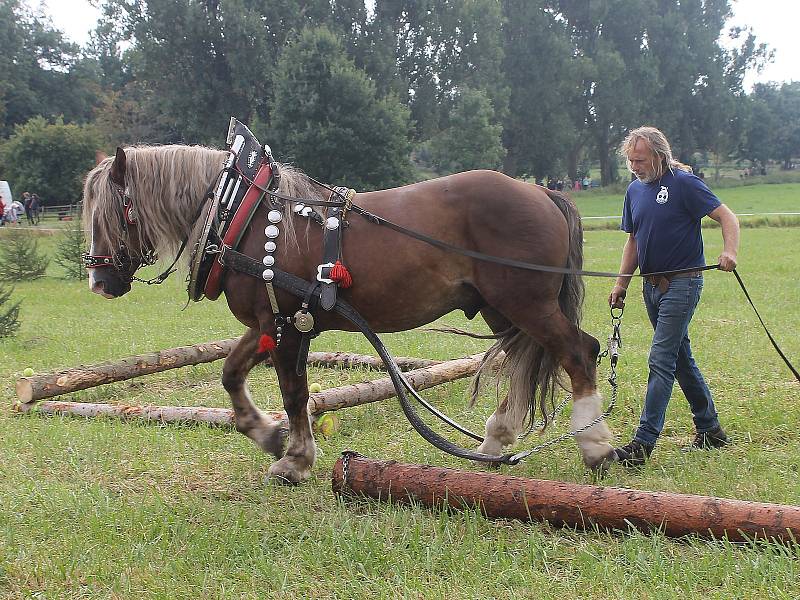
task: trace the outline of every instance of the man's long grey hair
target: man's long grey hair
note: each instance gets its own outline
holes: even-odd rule
[[[626,160],[628,168],[633,173],[628,157],[633,150],[637,141],[642,140],[654,154],[652,167],[657,180],[668,170],[677,169],[692,173],[691,167],[678,161],[673,157],[671,147],[664,133],[652,126],[642,126],[629,132],[621,146],[620,153]]]

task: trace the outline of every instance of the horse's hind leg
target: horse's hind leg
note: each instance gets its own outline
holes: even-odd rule
[[[260,332],[256,329],[249,329],[226,359],[224,364],[222,382],[231,399],[235,418],[236,429],[251,439],[265,451],[279,458],[283,455],[283,443],[285,439],[286,426],[285,422],[273,420],[256,407],[252,401],[246,382],[247,375],[258,362],[257,351]]]
[[[502,454],[504,447],[513,444],[521,431],[524,420],[529,410],[527,401],[512,403],[507,393],[494,412],[486,421],[484,441],[477,449],[478,452],[495,456]],[[480,312],[493,333],[497,334],[507,330],[513,324],[495,310],[489,307],[484,307]]]
[[[299,377],[296,372],[296,364],[300,346],[300,336],[296,333],[285,331],[279,349],[271,353],[274,366],[276,370],[289,423],[289,436],[285,455],[270,467],[269,475],[283,482],[290,483],[299,483],[309,477],[316,458],[316,446],[312,434],[308,403],[309,394],[306,373]]]
[[[509,318],[537,344],[556,359],[570,377],[573,397],[573,407],[571,425],[573,429],[580,429],[601,415],[602,399],[596,388],[596,359],[599,349],[598,341],[569,322],[557,306],[553,306],[548,310],[541,306],[538,314],[547,316],[532,316],[526,311],[514,311],[511,306],[504,314],[511,312],[520,314],[508,314]],[[510,405],[504,408],[502,404],[487,423],[487,436],[482,446],[487,450],[513,442],[521,427],[519,416],[527,406],[517,406],[520,399],[526,397],[524,392],[514,393],[513,388],[509,398]],[[610,443],[611,433],[605,422],[600,421],[575,436],[585,464],[592,468],[603,468],[608,461],[613,460],[613,449]],[[529,351],[535,353],[535,347],[525,348],[522,343],[517,352]],[[521,381],[519,385],[532,385],[529,379]],[[514,387],[514,374],[510,386]]]

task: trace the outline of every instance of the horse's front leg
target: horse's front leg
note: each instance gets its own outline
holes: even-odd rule
[[[265,451],[279,458],[283,455],[283,446],[286,435],[286,422],[274,419],[266,415],[253,404],[246,382],[246,376],[262,357],[257,355],[260,333],[258,329],[249,329],[224,362],[222,381],[224,387],[229,394],[234,411],[236,429],[251,439]]]
[[[285,331],[279,347],[271,353],[278,378],[289,425],[289,436],[285,455],[270,467],[269,476],[287,483],[298,483],[309,478],[316,457],[316,448],[312,433],[308,404],[309,396],[306,373],[299,377],[296,372],[297,359],[300,348],[300,336],[297,332]]]

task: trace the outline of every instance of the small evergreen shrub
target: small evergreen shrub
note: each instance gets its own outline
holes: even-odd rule
[[[38,243],[34,237],[23,232],[18,232],[18,234],[5,237],[0,248],[0,281],[26,281],[38,279],[44,275],[49,262],[48,258],[39,254]]]
[[[18,316],[19,316],[20,302],[18,301],[14,304],[8,307],[13,289],[8,289],[0,284],[0,338],[5,337],[10,337],[16,334],[19,328],[20,324]]]
[[[55,262],[61,266],[64,270],[64,279],[70,279],[83,280],[87,278],[88,274],[83,263],[83,256],[86,246],[86,241],[83,229],[80,220],[76,219],[69,224],[64,230],[57,243]]]

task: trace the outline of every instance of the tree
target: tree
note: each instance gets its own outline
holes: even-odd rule
[[[778,91],[777,101],[774,110],[778,123],[775,139],[775,145],[773,157],[781,161],[783,170],[792,168],[792,160],[800,156],[800,82],[784,83]]]
[[[98,30],[99,55],[113,71],[114,57],[120,42],[125,41],[132,45],[123,56],[141,92],[149,95],[146,112],[158,123],[158,129],[168,128],[167,141],[219,144],[223,138],[229,117],[234,115],[244,122],[251,122],[256,116],[265,121],[274,97],[272,84],[273,70],[282,51],[302,27],[332,21],[334,11],[341,16],[340,30],[344,33],[346,20],[360,14],[351,0],[288,0],[266,3],[260,0],[144,0],[133,2],[126,0],[104,0],[104,17]]]
[[[378,97],[375,86],[367,77],[345,54],[342,44],[327,27],[303,30],[296,42],[285,50],[278,64],[275,76],[275,105],[270,117],[272,135],[281,143],[275,150],[279,156],[288,158],[316,177],[328,182],[339,182],[360,190],[393,186],[407,182],[410,170],[410,127],[408,110],[394,96]]]
[[[44,276],[49,260],[40,254],[37,241],[30,235],[14,235],[8,237],[0,248],[0,281],[28,281],[38,279]]]
[[[502,126],[496,122],[495,112],[491,102],[484,92],[467,89],[458,95],[446,129],[432,139],[430,144],[431,148],[432,163],[439,171],[452,172],[474,169],[497,169],[501,166],[505,153],[501,140]]]
[[[729,0],[682,0],[657,0],[656,10],[652,11],[648,22],[647,45],[653,57],[657,78],[651,84],[651,96],[644,113],[644,119],[663,129],[671,141],[675,154],[684,162],[690,162],[690,158],[697,149],[710,149],[724,161],[739,143],[736,132],[741,114],[741,100],[744,95],[742,81],[747,70],[758,66],[768,55],[764,45],[758,45],[751,31],[735,27],[728,33],[732,46],[729,50],[721,46],[725,24],[731,13]]]
[[[8,306],[13,289],[8,289],[0,283],[0,338],[5,337],[9,337],[15,335],[19,328],[20,324],[18,316],[20,308],[20,301]]]
[[[82,280],[87,278],[88,274],[84,265],[83,256],[85,250],[87,246],[83,228],[80,220],[76,219],[63,229],[63,231],[57,244],[55,261],[64,269],[64,277],[67,279],[73,279]]]
[[[565,20],[569,28],[579,73],[579,94],[581,110],[573,113],[578,120],[575,126],[579,130],[585,130],[600,162],[601,182],[605,185],[618,180],[616,155],[617,148],[632,124],[640,121],[643,110],[652,92],[652,84],[655,79],[652,57],[648,44],[647,20],[656,0],[594,0],[587,2],[572,0],[557,1],[559,16]]]
[[[0,137],[5,137],[11,133],[15,125],[21,124],[36,116],[54,118],[60,115],[68,122],[85,122],[89,119],[97,90],[93,74],[80,60],[77,46],[65,41],[60,33],[42,15],[34,15],[21,0],[0,0]]]
[[[777,103],[777,86],[769,84],[757,84],[749,98],[743,136],[741,140],[740,153],[741,157],[749,160],[754,164],[765,166],[770,158],[774,155],[775,141],[780,125],[774,110]]]
[[[497,0],[395,0],[375,3],[373,19],[365,25],[365,40],[356,51],[355,60],[376,81],[380,95],[394,92],[410,109],[416,140],[427,140],[438,132],[460,89],[469,88],[483,91],[490,98],[498,118],[502,119],[505,114],[508,98],[501,66],[503,55],[501,32],[502,12]]]
[[[85,175],[95,164],[95,152],[100,147],[97,134],[90,126],[66,125],[60,118],[54,123],[48,123],[43,117],[35,117],[25,124],[16,127],[13,135],[0,146],[0,168],[15,189],[22,189],[37,193],[44,204],[75,203],[81,198],[82,182]]]
[[[563,20],[557,20],[545,1],[515,0],[503,0],[504,21],[503,28],[504,59],[502,68],[510,91],[509,109],[503,122],[503,142],[507,151],[502,170],[512,177],[533,175],[539,178],[554,173],[577,145],[572,156],[577,156],[583,141],[575,124],[581,120],[570,112],[577,110],[583,116],[582,106],[576,101],[579,97],[579,62],[572,59],[572,45]]]

